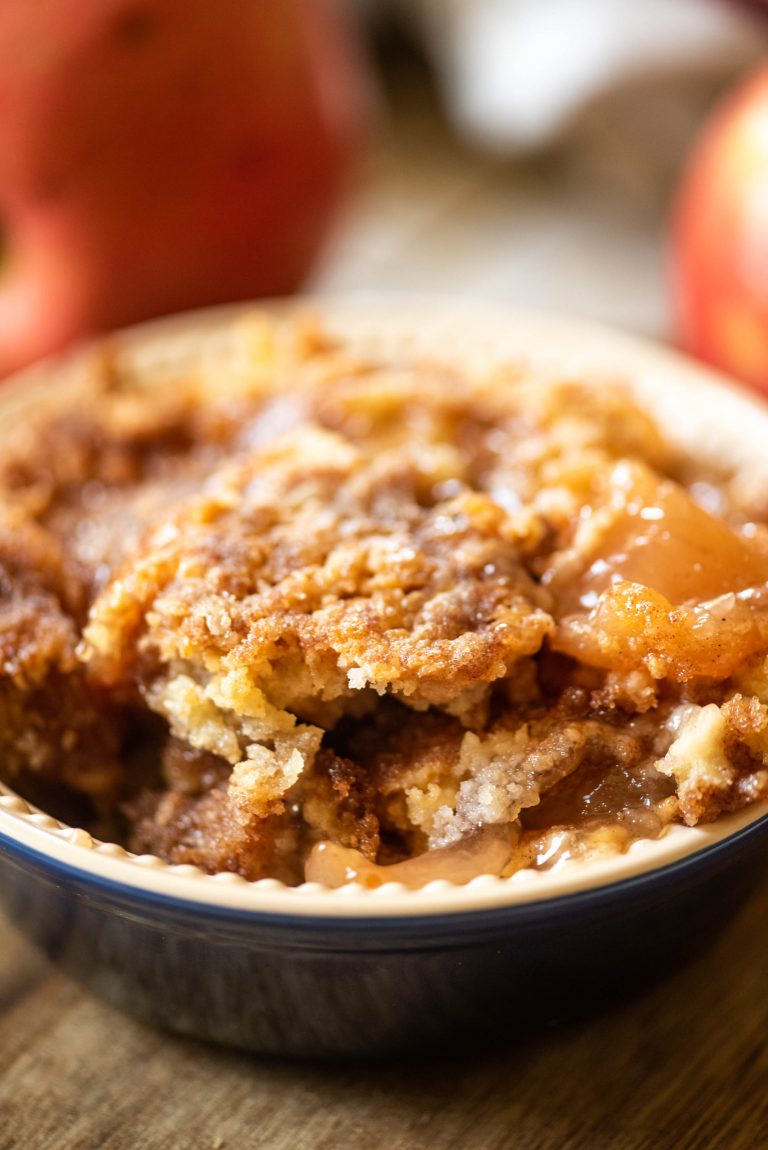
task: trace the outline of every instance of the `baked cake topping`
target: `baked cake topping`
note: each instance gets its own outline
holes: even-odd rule
[[[473,375],[434,361],[364,358],[306,322],[252,318],[243,328],[244,355],[155,386],[108,350],[78,396],[69,391],[5,434],[0,469],[0,772],[29,799],[147,853],[257,879],[423,883],[434,877],[467,878],[624,848],[633,838],[658,836],[670,822],[696,823],[768,796],[768,533],[740,475],[713,475],[681,456],[620,385],[535,377],[518,368]]]

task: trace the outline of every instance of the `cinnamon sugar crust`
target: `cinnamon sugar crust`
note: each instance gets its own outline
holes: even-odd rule
[[[679,455],[620,385],[596,386],[589,380],[535,378],[518,368],[473,375],[439,362],[365,358],[306,321],[275,321],[256,316],[243,325],[239,356],[219,364],[205,363],[159,389],[105,348],[76,399],[66,395],[12,430],[0,462],[0,772],[13,786],[35,795],[42,780],[75,795],[133,849],[201,867],[298,883],[309,869],[322,882],[354,877],[357,858],[369,886],[386,879],[393,864],[401,881],[427,882],[424,858],[435,860],[434,877],[471,876],[472,862],[503,871],[626,847],[631,838],[659,834],[673,820],[693,825],[768,796],[768,536],[742,476],[707,474]]]

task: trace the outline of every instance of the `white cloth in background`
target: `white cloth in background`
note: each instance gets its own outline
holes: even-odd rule
[[[618,88],[688,76],[698,82],[707,77],[720,81],[745,69],[764,55],[768,42],[768,23],[721,0],[379,0],[379,5],[393,7],[416,27],[441,81],[446,106],[459,130],[475,143],[497,151],[513,153],[539,149],[553,142],[581,111]]]

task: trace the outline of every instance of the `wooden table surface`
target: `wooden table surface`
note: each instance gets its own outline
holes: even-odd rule
[[[159,1034],[115,1012],[51,969],[7,926],[0,924],[0,1150],[220,1150],[243,1146],[314,1150],[376,1146],[386,1150],[510,1149],[521,1150],[758,1150],[768,1144],[768,884],[708,954],[641,999],[592,1022],[510,1043],[502,1052],[468,1051],[463,1060],[377,1065],[304,1066],[248,1057]],[[662,335],[668,322],[662,272],[663,189],[602,176],[556,161],[518,167],[468,155],[416,107],[389,125],[316,283],[320,289],[381,288],[462,291],[584,314]]]
[[[640,999],[596,1020],[518,1041],[512,1033],[507,1048],[490,1053],[472,1049],[462,1059],[376,1064],[307,1065],[246,1056],[159,1034],[109,1008],[48,967],[8,926],[0,931],[0,1145],[3,1150],[217,1150],[263,1146],[275,1150],[356,1150],[367,1146],[393,1150],[758,1150],[768,1146],[768,883],[707,954]]]

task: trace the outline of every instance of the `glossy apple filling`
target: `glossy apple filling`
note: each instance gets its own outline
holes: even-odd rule
[[[136,851],[218,872],[329,884],[455,881],[624,851],[634,839],[659,837],[675,821],[695,825],[768,796],[768,532],[742,474],[711,474],[675,449],[622,385],[536,376],[516,368],[474,374],[437,361],[364,356],[306,322],[274,322],[255,315],[242,324],[237,354],[159,382],[105,347],[77,395],[69,391],[4,432],[0,480],[0,768],[5,781],[38,805]]]

